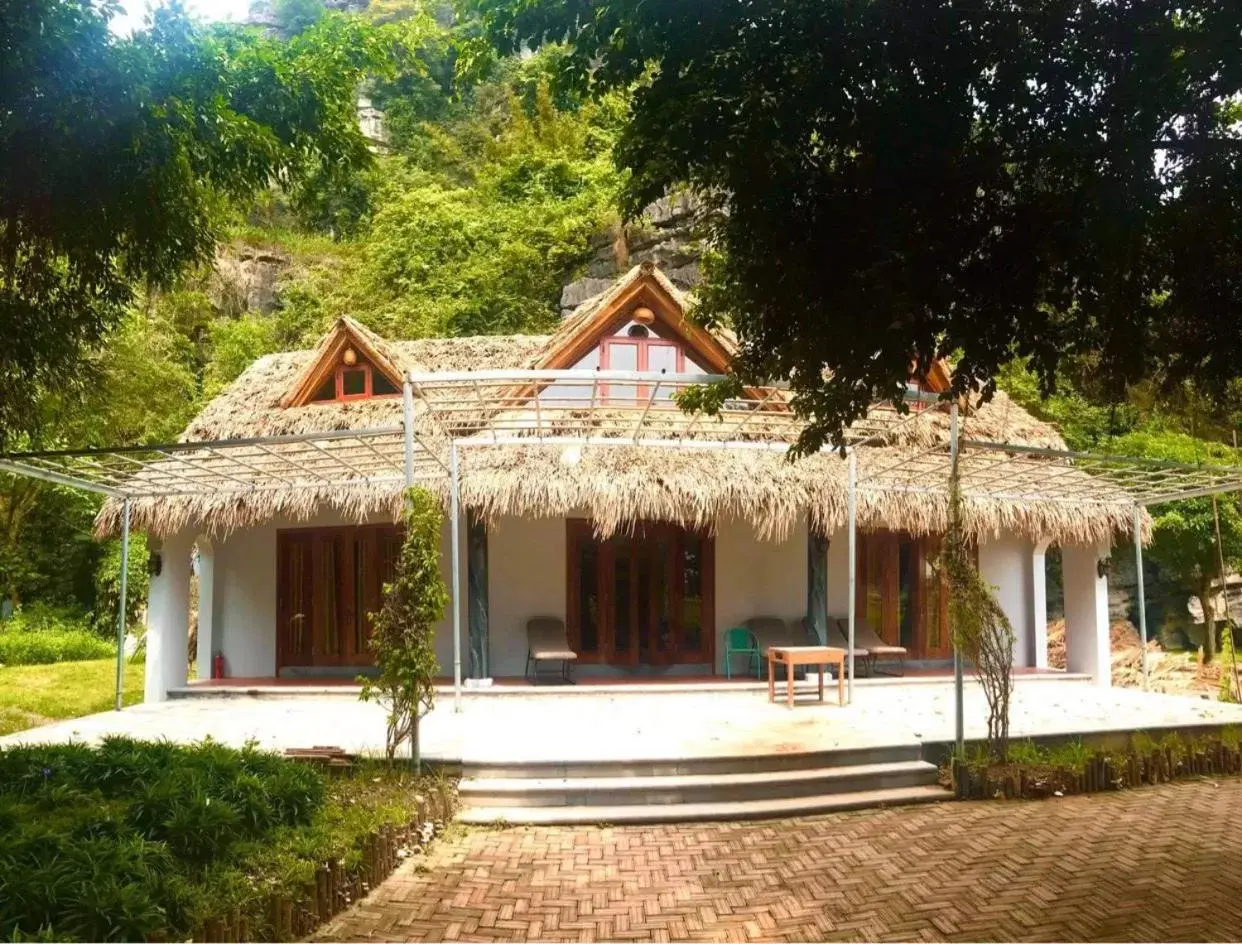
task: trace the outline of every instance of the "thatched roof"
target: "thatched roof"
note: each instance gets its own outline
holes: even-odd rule
[[[401,398],[385,397],[354,401],[321,403],[289,408],[282,406],[282,400],[316,358],[318,350],[269,354],[258,359],[192,420],[180,438],[184,441],[199,441],[370,428],[399,424],[402,416]],[[548,342],[548,336],[514,335],[427,339],[385,342],[385,349],[399,373],[517,368],[527,367]]]
[[[764,537],[783,537],[801,519],[828,533],[846,522],[847,472],[840,455],[828,452],[790,462],[783,452],[760,449],[684,449],[638,445],[558,446],[528,445],[473,446],[461,450],[461,500],[484,515],[554,516],[589,515],[603,534],[623,529],[644,518],[709,528],[724,516],[750,521]],[[686,300],[658,270],[646,266],[634,268],[606,292],[583,303],[551,336],[500,336],[393,341],[380,338],[352,320],[343,319],[316,350],[273,354],[260,358],[195,418],[182,435],[188,442],[395,426],[401,422],[401,397],[288,406],[290,391],[302,386],[336,333],[346,331],[379,370],[429,372],[569,367],[588,338],[585,334],[617,321],[637,299],[656,308],[667,325],[685,317]],[[297,519],[334,507],[350,518],[399,513],[401,486],[370,484],[361,486],[136,500],[131,511],[136,525],[161,534],[192,526],[219,534],[281,516]],[[1042,500],[1037,489],[1019,498],[983,492],[965,499],[968,527],[978,538],[1008,532],[1032,539],[1079,543],[1106,539],[1131,527],[1132,505],[1124,497],[1076,505],[1051,497]],[[943,532],[947,522],[946,484],[942,475],[894,480],[890,475],[858,490],[858,526],[865,530],[885,528],[920,534]],[[1064,450],[1062,436],[999,392],[990,402],[968,404],[963,410],[962,438]],[[928,453],[949,442],[948,411],[932,407],[919,416],[892,423],[885,435],[858,455],[860,482],[873,472]],[[445,433],[425,409],[418,418],[421,432],[443,443]],[[734,350],[731,337],[713,337],[704,363]],[[110,531],[117,523],[119,503],[111,501],[100,515],[99,528]],[[688,324],[677,332],[684,340],[702,330]],[[447,498],[447,482],[436,483]]]

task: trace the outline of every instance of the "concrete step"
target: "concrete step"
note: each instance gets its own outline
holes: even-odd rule
[[[665,759],[586,760],[486,761],[462,760],[463,776],[474,780],[555,779],[688,776],[819,769],[831,767],[850,767],[918,761],[922,760],[922,744],[916,742],[880,747],[807,752],[773,753],[736,756],[711,756]]]
[[[838,794],[717,802],[658,804],[638,804],[614,806],[494,806],[464,809],[459,815],[460,822],[473,825],[523,824],[542,825],[604,824],[609,825],[739,820],[789,817],[838,812],[857,809],[944,801],[952,798],[952,793],[936,784]]]
[[[814,796],[894,789],[934,784],[937,779],[937,767],[920,759],[895,762],[785,770],[769,770],[658,776],[597,776],[554,778],[463,778],[459,784],[459,795],[464,808],[561,806],[566,807],[718,803]]]

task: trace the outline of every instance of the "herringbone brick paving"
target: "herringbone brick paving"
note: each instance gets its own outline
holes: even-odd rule
[[[766,822],[644,827],[520,827],[473,831],[439,842],[425,859],[408,863],[371,896],[320,930],[319,939],[624,941],[747,940],[1235,940],[1242,936],[1242,848],[1229,826],[1242,818],[1242,780],[1171,785],[1041,802],[951,803]]]

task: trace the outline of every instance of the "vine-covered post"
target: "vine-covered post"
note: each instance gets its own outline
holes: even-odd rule
[[[422,765],[418,738],[420,718],[433,707],[435,678],[438,670],[434,646],[435,625],[442,617],[448,597],[440,571],[439,552],[443,515],[439,500],[422,488],[409,488],[404,516],[405,536],[391,582],[385,585],[383,605],[379,613],[372,615],[374,627],[371,642],[379,671],[378,677],[361,677],[361,699],[379,701],[387,710],[386,754],[391,761],[401,745],[409,738],[416,772]]]

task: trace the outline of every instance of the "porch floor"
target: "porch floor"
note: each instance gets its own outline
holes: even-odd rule
[[[800,699],[793,709],[767,702],[766,692],[742,684],[735,690],[686,690],[661,692],[555,689],[548,695],[495,698],[463,697],[461,713],[454,712],[451,696],[442,694],[421,727],[424,757],[449,762],[508,762],[654,759],[806,752],[906,744],[951,742],[953,735],[953,688],[951,682],[935,680],[925,684],[857,684],[852,705],[844,706],[815,702],[811,683],[799,683]],[[110,734],[193,742],[209,736],[235,746],[252,739],[270,750],[333,744],[353,753],[383,753],[384,715],[379,705],[359,703],[345,684],[330,695],[255,696],[241,691],[231,697],[182,698],[52,724],[0,739],[0,746],[25,742],[95,741]],[[1080,679],[1018,678],[1011,710],[1013,737],[1041,737],[1242,724],[1242,706],[1127,689],[1102,689]],[[967,680],[965,711],[968,739],[985,736],[986,707],[982,690],[972,678]]]
[[[472,697],[487,695],[526,696],[590,694],[613,691],[620,693],[656,693],[767,690],[766,674],[761,680],[752,676],[727,678],[723,675],[708,675],[635,676],[575,674],[572,685],[553,677],[535,684],[520,675],[493,678],[487,686],[475,687],[471,680],[464,680],[463,690]],[[193,680],[183,688],[173,690],[170,697],[179,698],[244,693],[281,695],[308,694],[354,694],[361,689],[354,676],[302,675],[279,677],[245,677]],[[953,678],[952,668],[943,666],[907,666],[900,675],[890,674],[884,668],[874,676],[858,676],[854,683],[861,686],[942,683]],[[1033,667],[1015,667],[1013,675],[1024,680],[1079,681],[1088,680],[1089,676]],[[438,677],[437,690],[443,696],[452,696],[452,677]],[[778,670],[778,685],[784,685],[783,668]]]

